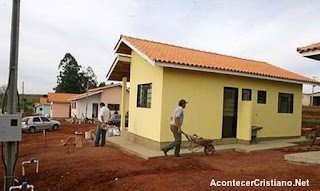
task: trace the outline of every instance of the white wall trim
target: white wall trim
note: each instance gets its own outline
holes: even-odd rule
[[[304,57],[318,55],[320,55],[320,50],[315,50],[313,51],[309,50],[309,51],[301,53]]]
[[[131,58],[132,56],[127,54],[119,53],[115,53],[120,56],[125,57]]]
[[[110,69],[107,74],[106,78],[107,80],[108,81],[115,67],[117,62],[118,62],[119,58],[118,56],[117,56],[112,65]]]
[[[71,102],[78,101],[76,100],[86,99],[87,95],[87,93],[84,93],[79,96],[75,98],[70,99]],[[98,94],[100,94],[104,91],[103,90],[99,90],[95,92],[89,92],[88,94],[88,98],[89,98]]]
[[[174,68],[181,69],[191,70],[196,71],[209,72],[223,74],[238,76],[254,78],[269,80],[284,82],[290,83],[301,84],[319,85],[319,84],[308,82],[304,82],[292,80],[288,80],[284,79],[270,77],[258,75],[242,73],[238,72],[227,71],[215,69],[198,67],[189,66],[183,65],[173,64],[161,62],[156,62],[156,65],[164,67]]]

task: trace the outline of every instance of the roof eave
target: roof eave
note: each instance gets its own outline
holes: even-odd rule
[[[320,61],[320,50],[318,49],[314,50],[310,50],[300,51],[298,52],[304,57]]]
[[[56,103],[57,104],[69,104],[71,102],[69,101],[51,101],[50,105],[51,103],[54,104]]]
[[[320,81],[319,83],[315,83],[304,81],[292,80],[266,76],[253,74],[239,72],[222,70],[218,69],[210,68],[198,67],[176,64],[162,62],[158,62],[158,60],[155,64],[159,66],[171,68],[182,69],[197,71],[208,72],[223,74],[230,75],[246,77],[261,79],[276,81],[283,82],[298,84],[318,85],[320,85]]]
[[[130,80],[130,67],[129,68],[126,66],[130,66],[131,61],[131,55],[117,54],[117,55],[110,68],[106,76],[106,79],[109,80],[114,80],[116,81],[120,79],[115,80],[113,75],[116,69],[117,70],[120,68],[116,68],[118,67],[122,68],[121,70],[125,70],[123,71],[116,71],[123,73],[124,76],[129,78]],[[125,65],[125,69],[123,69],[123,68]]]
[[[121,44],[124,43],[126,45],[141,56],[142,57],[148,62],[153,65],[155,65],[155,61],[150,58],[145,54],[138,49],[127,40],[125,39],[126,37],[122,35],[121,34],[120,41],[119,39],[118,43],[115,48],[115,54],[118,54],[118,52],[117,52]]]
[[[89,97],[97,95],[103,92],[103,90],[99,90],[99,91],[88,93],[88,96],[87,94],[87,93],[84,93],[79,96],[72,98],[71,98],[67,100],[74,101],[86,98],[87,96]]]

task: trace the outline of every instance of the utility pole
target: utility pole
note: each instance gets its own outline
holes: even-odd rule
[[[87,82],[87,87],[86,91],[87,89],[86,94],[86,102],[85,115],[85,122],[87,122],[87,116],[88,102],[88,95],[89,83],[89,79]]]
[[[25,104],[24,99],[24,81],[22,81],[22,92],[21,99],[22,103],[21,114],[25,113],[24,112],[24,108]]]
[[[11,31],[10,60],[9,74],[8,91],[8,114],[17,114],[17,94],[18,60],[19,35],[19,28],[20,6],[20,0],[13,0],[12,15]],[[6,155],[5,159],[6,165],[6,171],[4,175],[4,190],[9,191],[9,187],[14,186],[14,179],[15,163],[17,158],[18,142],[6,142]]]

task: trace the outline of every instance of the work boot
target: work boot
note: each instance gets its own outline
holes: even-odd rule
[[[169,156],[167,154],[168,150],[167,152],[163,147],[162,150],[165,156]]]

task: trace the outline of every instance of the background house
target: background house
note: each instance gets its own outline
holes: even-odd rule
[[[307,94],[303,94],[303,97],[302,102],[303,106],[320,106],[320,92],[316,92],[316,93]],[[312,100],[314,101],[311,101]]]
[[[46,97],[40,97],[40,103],[35,103],[35,113],[43,116],[50,116],[50,103],[48,103],[48,98]]]
[[[126,77],[130,83],[130,102],[129,107],[130,113],[128,133],[130,140],[153,147],[158,148],[172,140],[172,134],[169,127],[170,118],[179,100],[183,98],[190,102],[185,111],[185,118],[183,128],[185,132],[190,134],[194,133],[204,137],[221,141],[228,140],[228,141],[250,143],[252,126],[263,126],[258,135],[262,138],[291,137],[300,136],[301,131],[302,89],[302,83],[319,85],[318,81],[296,74],[264,62],[240,58],[175,46],[158,42],[122,36],[115,47],[117,57],[107,75],[108,80],[116,80],[126,82]]]
[[[301,55],[307,58],[308,58],[320,61],[320,43],[315,43],[310,45],[302,47],[298,47],[297,50]],[[302,101],[304,106],[320,106],[320,92],[315,92],[317,93],[303,94],[303,99]],[[312,87],[315,88],[315,86]]]
[[[97,118],[100,107],[99,104],[103,101],[110,110],[112,114],[116,111],[121,112],[121,103],[122,89],[122,85],[120,84],[112,84],[104,87],[97,88],[88,90],[88,93],[84,93],[71,98],[71,116],[76,117],[79,119],[84,119],[86,115],[86,106],[87,108],[87,118],[91,119],[93,118]],[[126,92],[127,96],[126,95],[127,101],[128,102],[129,102],[129,91],[127,88]],[[125,112],[129,112],[129,107],[127,103],[125,108]]]
[[[50,104],[50,117],[53,118],[57,119],[62,118],[67,118],[71,117],[70,113],[71,109],[71,103],[70,98],[74,97],[75,96],[79,94],[58,93],[48,93],[48,101]]]

